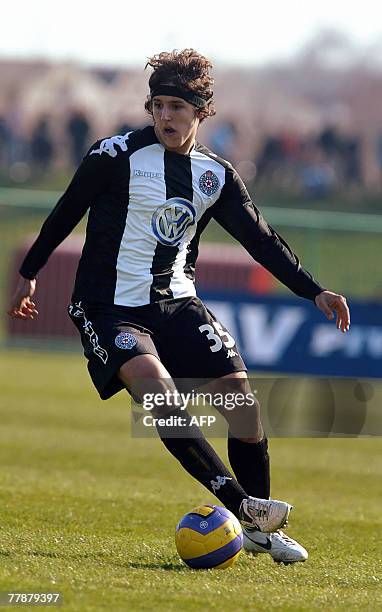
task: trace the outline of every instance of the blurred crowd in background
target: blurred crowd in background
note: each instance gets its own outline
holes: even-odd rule
[[[236,159],[238,169],[247,181],[256,179],[289,191],[302,190],[307,196],[324,198],[344,186],[363,185],[361,165],[361,137],[340,135],[334,126],[329,125],[318,132],[305,137],[293,131],[286,131],[273,135],[264,135],[258,150],[251,159]],[[61,127],[62,139],[56,138],[50,117],[44,114],[37,117],[30,132],[23,132],[12,112],[0,117],[0,145],[1,179],[6,182],[22,183],[40,180],[62,164],[70,171],[77,167],[91,144],[95,130],[90,118],[84,109],[70,110]],[[240,133],[234,120],[223,122],[217,121],[208,134],[207,145],[219,155],[230,160],[235,157],[235,147],[239,145]],[[117,123],[109,135],[126,133],[146,124]],[[382,157],[382,135],[377,143],[376,154]]]
[[[324,198],[344,186],[362,186],[363,180],[361,161],[361,138],[356,135],[341,135],[334,126],[328,125],[318,132],[305,137],[296,132],[286,130],[274,135],[264,135],[251,159],[237,159],[236,164],[244,179],[261,181],[291,191],[302,190],[307,196]],[[0,146],[1,178],[3,182],[23,183],[42,179],[49,173],[61,166],[71,171],[78,166],[93,140],[95,129],[86,110],[77,109],[70,111],[61,126],[62,138],[57,138],[49,115],[38,115],[31,130],[23,131],[12,111],[0,117]],[[235,150],[241,138],[237,123],[233,120],[224,122],[216,121],[208,135],[206,144],[219,155],[230,160],[236,157]],[[125,122],[117,124],[108,135],[125,133],[145,125]],[[375,150],[382,167],[382,134]]]
[[[380,191],[382,184],[382,69],[365,62],[344,66],[332,61],[337,55],[321,54],[322,42],[316,42],[291,64],[252,69],[219,68],[215,71],[217,116],[204,122],[201,128],[200,140],[221,156],[232,161],[245,181],[252,185],[303,195],[307,198],[326,198],[344,189]],[[115,134],[122,134],[150,123],[151,119],[145,112],[143,106],[147,93],[148,73],[138,69],[122,70],[87,68],[74,64],[57,64],[0,60],[1,91],[0,96],[0,186],[51,184],[55,176],[70,175],[94,140]],[[338,52],[339,40],[330,47]]]

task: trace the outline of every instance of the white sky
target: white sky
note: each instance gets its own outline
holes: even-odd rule
[[[259,2],[255,0],[141,0],[66,0],[62,3],[51,0],[36,0],[20,2],[5,0],[1,15],[0,57],[48,58],[63,60],[78,60],[88,63],[107,65],[143,65],[146,58],[154,53],[175,48],[193,47],[210,57],[217,63],[244,64],[257,64],[276,59],[287,59],[323,28],[336,28],[348,35],[355,44],[368,45],[382,39],[382,11],[375,0],[365,0],[356,3],[348,0],[263,0]]]

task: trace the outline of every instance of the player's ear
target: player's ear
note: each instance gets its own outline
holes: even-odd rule
[[[150,96],[147,96],[144,106],[145,109],[148,113],[152,115],[152,101]]]
[[[195,116],[199,119],[199,123],[201,123],[204,118],[204,114],[200,109],[196,109],[195,114]]]

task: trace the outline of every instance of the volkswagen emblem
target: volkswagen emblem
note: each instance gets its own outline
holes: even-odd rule
[[[152,219],[152,226],[153,232],[159,242],[164,245],[169,246],[178,246],[185,234],[187,229],[195,223],[196,212],[192,203],[185,198],[175,197],[168,200],[154,212]]]

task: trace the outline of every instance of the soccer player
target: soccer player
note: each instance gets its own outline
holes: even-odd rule
[[[19,319],[31,319],[38,314],[32,298],[36,287],[36,276],[52,252],[69,234],[89,209],[85,243],[79,264],[69,314],[80,334],[91,378],[102,399],[107,399],[125,387],[140,402],[148,390],[154,394],[168,394],[164,406],[155,406],[154,416],[172,415],[174,424],[172,428],[157,422],[158,433],[167,448],[189,473],[199,481],[236,515],[243,525],[245,550],[252,553],[269,553],[275,561],[289,563],[306,560],[308,554],[303,547],[279,530],[287,523],[291,506],[286,502],[270,499],[268,444],[261,424],[259,405],[249,386],[245,366],[232,336],[196,296],[194,277],[200,235],[212,218],[236,238],[253,257],[296,294],[313,302],[331,320],[336,312],[336,325],[343,333],[350,327],[349,311],[344,297],[323,289],[301,265],[297,257],[283,239],[264,220],[232,165],[197,142],[196,137],[200,123],[215,113],[209,61],[190,48],[180,52],[162,53],[151,58],[146,65],[152,68],[145,107],[153,120],[153,126],[100,140],[89,150],[66,191],[48,217],[20,269],[21,276],[8,314]],[[196,425],[190,423],[188,414],[175,399],[175,379],[209,379],[203,390],[225,394],[233,390],[249,398],[244,405],[223,413],[229,425],[228,455],[236,480]],[[176,426],[186,417],[187,427]]]

